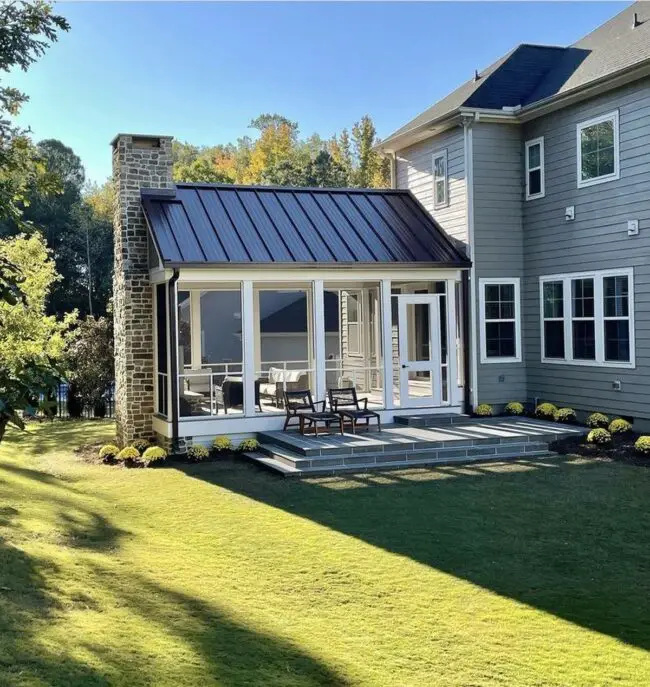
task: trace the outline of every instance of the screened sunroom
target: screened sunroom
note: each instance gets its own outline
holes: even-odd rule
[[[429,412],[460,412],[463,400],[462,273],[470,264],[407,191],[297,189],[225,186],[178,185],[174,195],[143,191],[143,204],[150,230],[155,319],[155,431],[177,437],[263,431],[284,426],[286,392],[310,390],[315,401],[327,399],[329,389],[352,388],[385,418],[419,409]]]

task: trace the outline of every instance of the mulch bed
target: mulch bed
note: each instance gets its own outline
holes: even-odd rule
[[[585,437],[572,437],[561,439],[551,443],[549,447],[552,451],[566,455],[576,455],[594,458],[602,458],[623,463],[646,467],[650,467],[650,456],[644,456],[636,452],[634,445],[639,435],[630,431],[621,437],[613,436],[611,444],[607,446],[603,446],[587,443]]]

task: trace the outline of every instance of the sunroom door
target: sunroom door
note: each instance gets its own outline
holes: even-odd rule
[[[440,327],[440,298],[439,294],[409,295],[398,295],[400,390],[400,407],[434,407],[442,405],[441,334]]]

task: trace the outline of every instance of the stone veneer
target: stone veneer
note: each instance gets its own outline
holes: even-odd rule
[[[116,205],[114,219],[114,266],[113,289],[115,332],[115,408],[118,440],[123,446],[138,438],[151,438],[154,407],[154,349],[153,296],[149,275],[148,232],[140,200],[140,189],[146,187],[166,189],[174,187],[172,177],[172,137],[119,134],[113,141],[113,176],[116,194]]]

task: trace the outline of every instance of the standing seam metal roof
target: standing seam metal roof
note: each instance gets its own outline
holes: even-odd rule
[[[164,264],[168,266],[242,264],[370,264],[413,263],[468,267],[470,261],[407,190],[292,188],[214,184],[177,184],[175,192],[152,189],[142,189],[142,203],[156,247]]]

